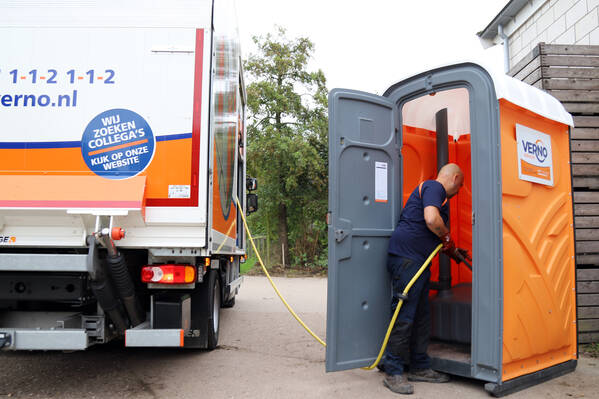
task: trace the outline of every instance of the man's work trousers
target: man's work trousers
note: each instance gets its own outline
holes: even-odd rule
[[[431,318],[429,300],[430,270],[428,267],[412,286],[408,293],[408,298],[404,300],[397,319],[390,336],[384,366],[385,372],[390,375],[403,374],[405,366],[409,365],[412,370],[419,369],[427,369],[431,367],[431,361],[427,353],[431,328]],[[391,309],[393,314],[406,286],[422,265],[409,259],[395,256],[389,255],[387,267],[392,279],[393,295]]]

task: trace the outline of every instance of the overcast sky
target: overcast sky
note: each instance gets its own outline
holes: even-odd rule
[[[475,33],[482,30],[505,5],[509,0],[344,0],[236,0],[243,56],[255,51],[251,37],[272,32],[275,25],[279,25],[287,29],[289,37],[307,36],[316,46],[311,69],[321,68],[326,76],[328,89],[341,87],[381,94],[393,83],[417,73],[442,65],[458,61],[471,60],[493,65],[498,69],[503,69],[503,55],[501,45],[484,51]]]

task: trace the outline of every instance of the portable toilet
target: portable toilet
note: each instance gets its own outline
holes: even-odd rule
[[[403,203],[419,182],[436,177],[438,144],[445,147],[449,161],[459,164],[466,175],[463,189],[450,202],[451,234],[458,247],[467,248],[473,255],[472,269],[452,261],[436,288],[450,280],[451,294],[441,297],[439,291],[431,291],[433,334],[428,352],[436,370],[485,381],[485,389],[497,397],[576,369],[577,360],[575,258],[569,131],[573,118],[553,96],[503,74],[494,74],[474,63],[463,63],[427,71],[393,85],[382,96],[336,88],[329,95],[329,263],[326,366],[327,372],[369,366],[376,358],[390,320],[391,285],[386,266],[388,241],[399,219]],[[434,261],[431,280],[439,275],[438,261]]]

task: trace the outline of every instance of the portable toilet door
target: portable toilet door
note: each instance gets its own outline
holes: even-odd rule
[[[464,63],[425,72],[391,86],[382,96],[342,89],[332,90],[329,97],[329,263],[326,366],[327,372],[367,366],[376,359],[390,319],[391,286],[386,268],[387,244],[399,218],[404,195],[413,189],[417,180],[436,177],[434,125],[429,127],[440,107],[448,109],[450,128],[458,132],[449,143],[449,161],[459,163],[465,171],[468,189],[452,206],[452,236],[459,246],[472,248],[473,272],[452,263],[453,289],[466,288],[470,302],[451,305],[449,314],[433,315],[433,322],[449,318],[448,329],[458,329],[463,342],[439,341],[429,351],[435,369],[488,382],[485,388],[494,395],[502,395],[574,369],[576,364],[576,331],[573,220],[569,155],[569,127],[573,120],[557,100],[543,92],[506,76],[493,76],[478,64]],[[543,140],[549,142],[540,150],[543,163],[530,158],[526,151],[539,151]],[[462,106],[455,106],[458,96],[462,96]],[[469,312],[464,323],[464,308]]]

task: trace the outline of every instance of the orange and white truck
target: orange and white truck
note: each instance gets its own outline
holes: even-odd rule
[[[218,341],[220,308],[233,306],[242,278],[238,272],[246,250],[241,214],[247,206],[256,210],[255,180],[246,178],[244,119],[245,95],[234,1],[79,1],[38,3],[0,0],[0,348],[16,350],[78,350],[122,336],[126,346],[176,346],[214,348]]]

